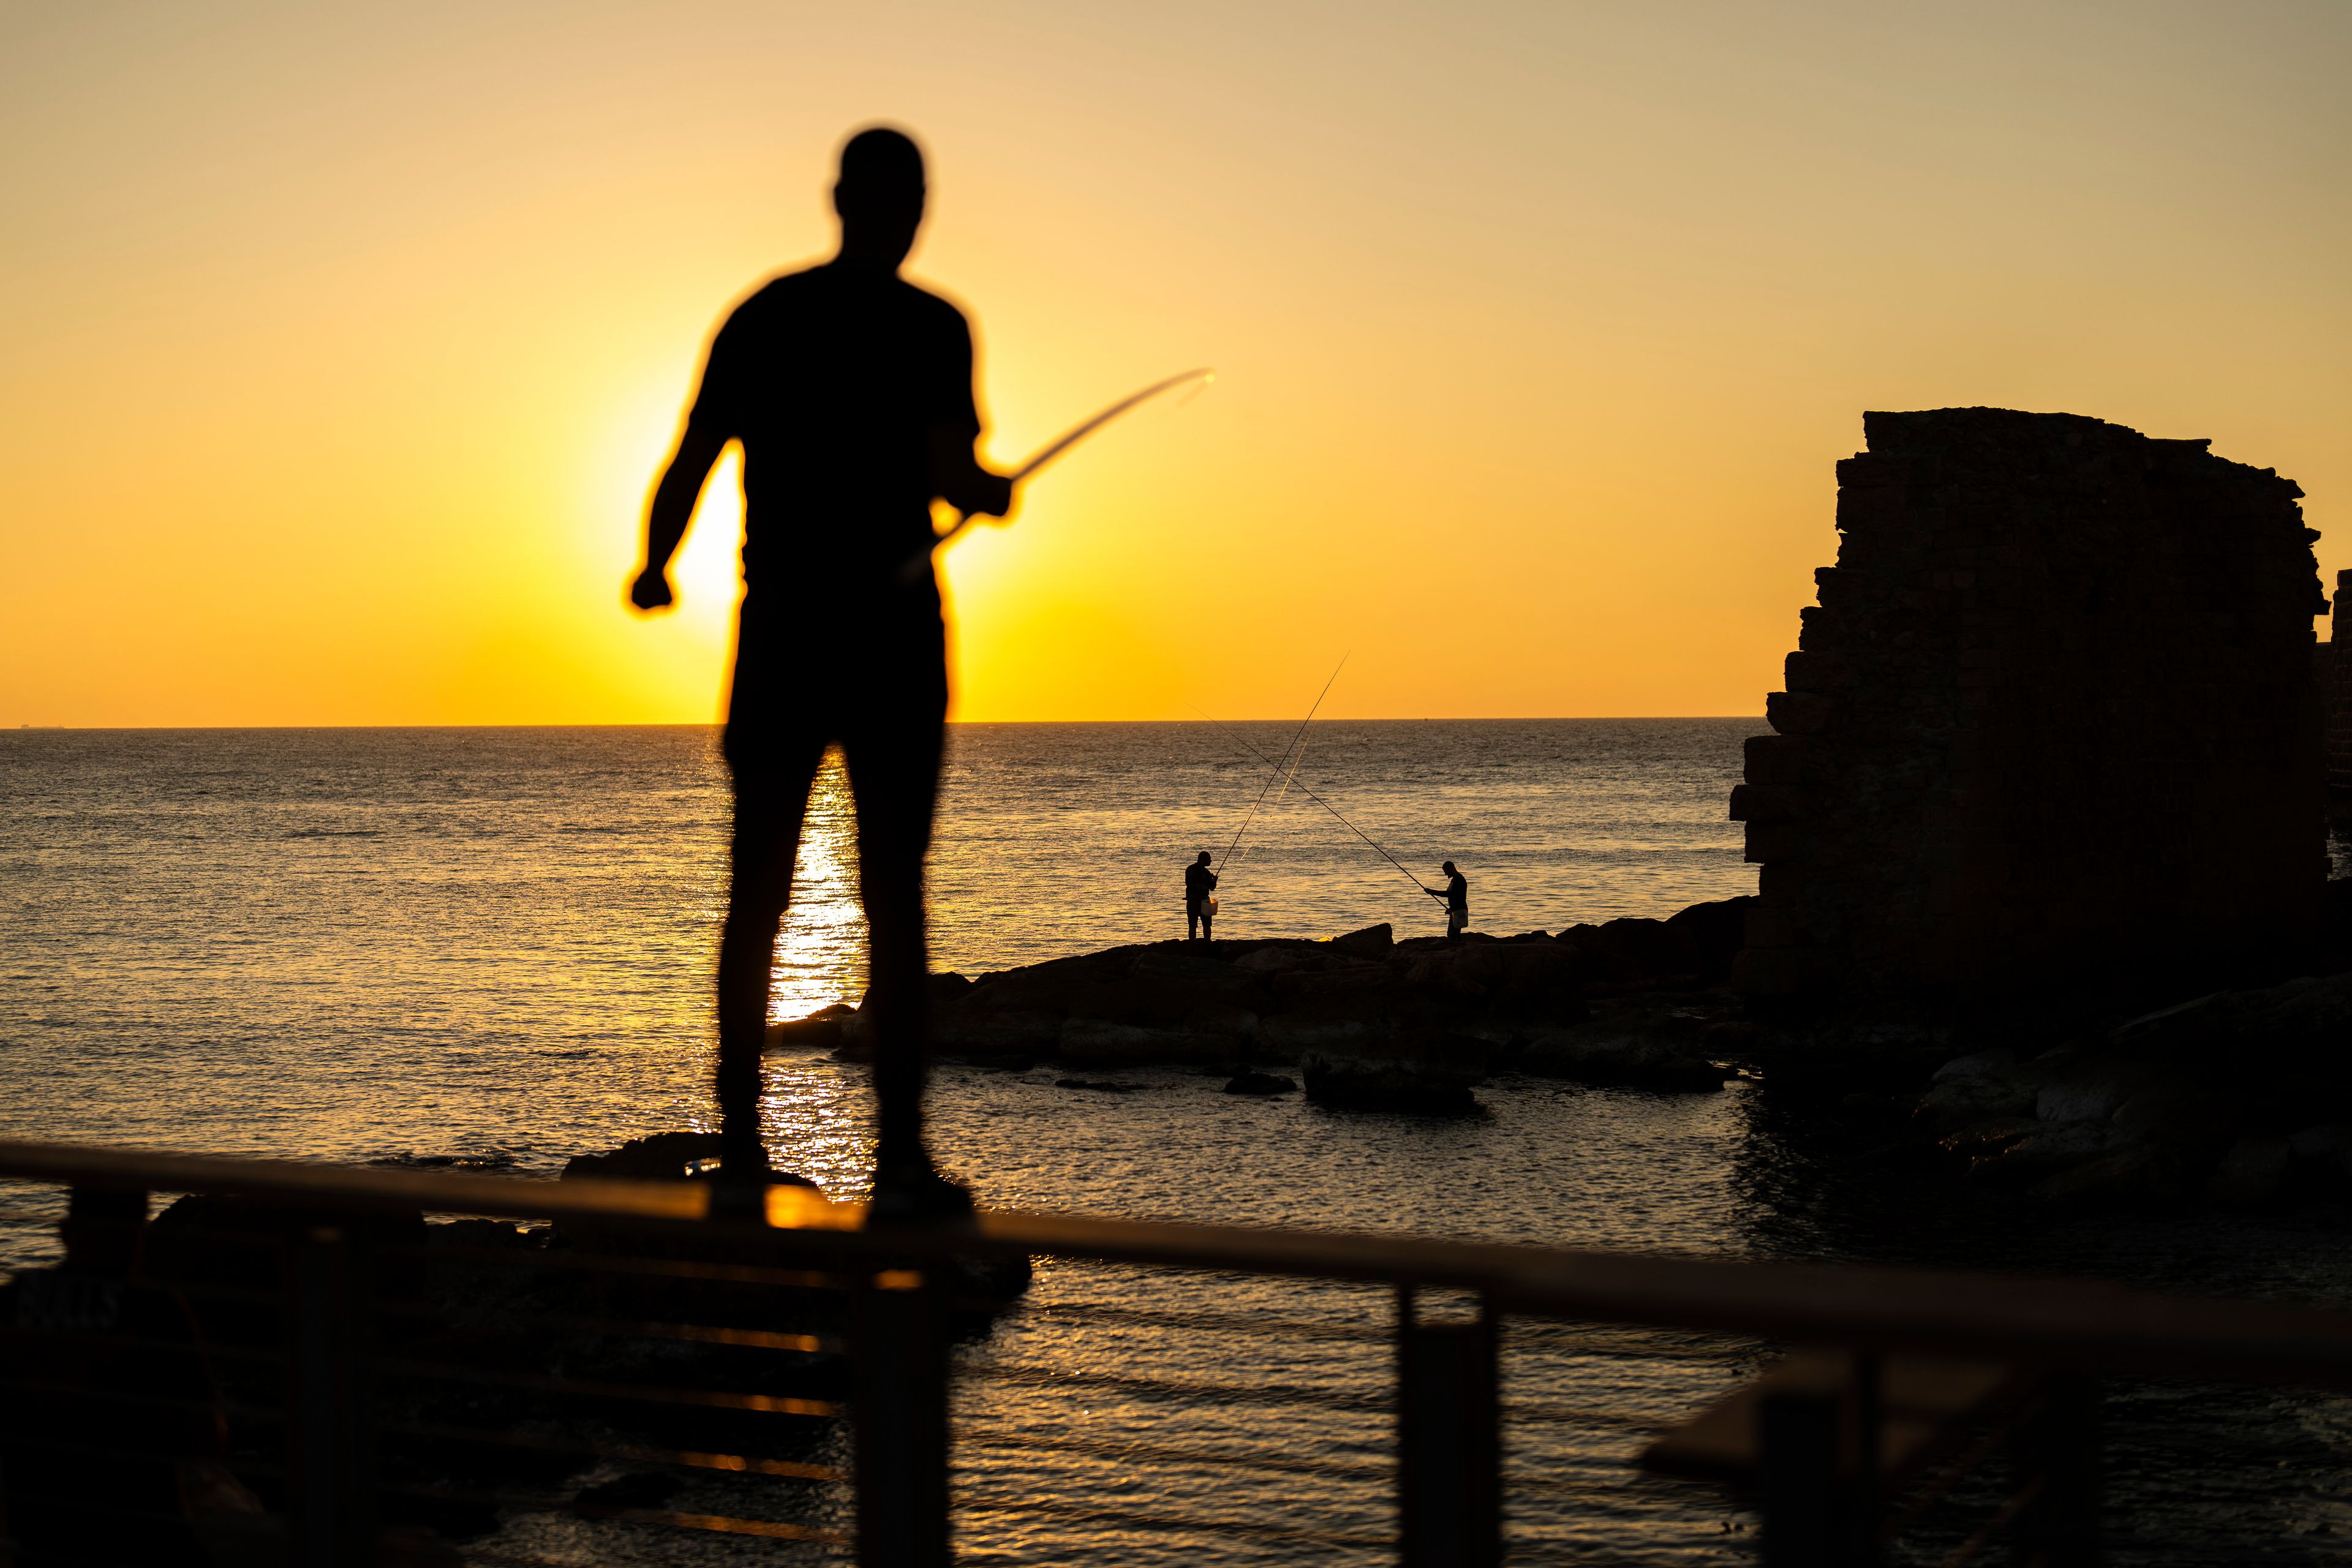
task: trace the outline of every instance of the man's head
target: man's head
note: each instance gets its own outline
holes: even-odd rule
[[[843,146],[832,200],[843,227],[842,253],[845,257],[885,262],[895,268],[910,251],[925,209],[926,182],[923,155],[918,144],[903,132],[886,126],[871,126],[854,134]]]
[[[1195,864],[1205,867],[1211,863],[1212,858],[1210,852],[1203,850],[1198,854]]]
[[[1442,863],[1442,870],[1449,877],[1455,874],[1456,869],[1454,862],[1448,860]]]

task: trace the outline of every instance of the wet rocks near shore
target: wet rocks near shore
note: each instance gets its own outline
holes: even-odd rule
[[[1297,1086],[1259,1069],[1295,1066],[1308,1099],[1327,1105],[1451,1114],[1475,1109],[1473,1089],[1497,1069],[1673,1091],[1716,1089],[1730,1074],[1714,1058],[1741,1039],[1738,1002],[1721,988],[1738,944],[1746,899],[1696,905],[1665,921],[1628,919],[1506,937],[1396,939],[1385,924],[1332,938],[1147,943],[978,975],[931,978],[931,1047],[943,1058],[1009,1068],[1050,1062],[1079,1075],[1146,1065],[1191,1067],[1230,1076],[1234,1094],[1276,1093]],[[866,1059],[872,1047],[863,1013],[838,1005],[772,1030],[772,1048],[831,1048],[846,1059]]]
[[[2203,1201],[2249,1207],[2352,1190],[2352,969],[2265,986],[2219,992],[2139,1016],[2034,1054],[1992,1046],[1946,1060],[1917,1100],[1914,1120],[1979,1182],[2027,1189],[2051,1203],[2163,1207]]]

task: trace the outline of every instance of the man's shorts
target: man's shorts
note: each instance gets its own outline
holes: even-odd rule
[[[945,633],[936,590],[926,584],[919,590],[798,609],[782,607],[747,595],[741,615],[722,752],[737,774],[773,763],[793,765],[810,748],[837,742],[850,748],[877,744],[891,750],[943,724],[948,700]]]

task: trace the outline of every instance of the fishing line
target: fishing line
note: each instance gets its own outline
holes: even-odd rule
[[[1307,727],[1351,653],[1351,649],[1341,659],[1313,704],[1290,743],[1286,746],[1284,754],[1286,761],[1302,742]],[[1281,775],[1281,768],[1275,765],[1275,775],[1269,778],[1226,851],[1217,863],[1213,875],[1221,875],[1224,865],[1237,846],[1274,784]]]
[[[1414,885],[1426,893],[1434,893],[1402,863],[1338,811],[1329,802],[1301,783],[1297,787],[1308,798],[1322,806],[1352,833],[1413,881]],[[1194,710],[1270,769],[1277,765],[1267,759],[1244,738],[1195,705]]]
[[[1275,792],[1274,807],[1278,810],[1286,796],[1288,788],[1295,780],[1298,766],[1303,763],[1305,722],[1294,741],[1294,744],[1286,753],[1286,765],[1279,770],[1279,783],[1281,787]],[[1308,721],[1312,718],[1314,710],[1310,709]],[[1222,874],[1223,865],[1221,861],[1218,870]],[[1261,798],[1263,802],[1265,791],[1262,787]],[[1236,852],[1229,847],[1229,854]],[[1335,668],[1334,681],[1338,672]],[[1347,657],[1343,656],[1342,666]],[[1318,695],[1318,707],[1321,699]],[[1240,841],[1237,834],[1236,844]]]
[[[1286,796],[1287,791],[1295,778],[1297,768],[1303,761],[1303,738],[1286,756],[1286,765],[1278,771],[1279,788],[1275,791],[1273,807],[1278,811]],[[1222,874],[1223,867],[1222,861],[1217,870]],[[1229,849],[1229,853],[1234,853],[1238,850]],[[1262,788],[1261,800],[1265,795]]]

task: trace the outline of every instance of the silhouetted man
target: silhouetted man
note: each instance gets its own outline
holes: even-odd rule
[[[1211,854],[1206,850],[1200,852],[1195,861],[1184,869],[1185,902],[1188,925],[1188,940],[1213,940],[1211,933],[1214,910],[1212,895],[1219,879],[1211,868]]]
[[[1444,891],[1423,889],[1429,895],[1444,902],[1447,911],[1447,939],[1457,942],[1467,925],[1469,918],[1466,880],[1451,860],[1443,863],[1442,870],[1448,879]]]
[[[833,196],[842,239],[831,261],[774,279],[737,307],[714,336],[679,444],[650,502],[645,563],[630,593],[646,611],[673,602],[666,574],[710,469],[730,440],[743,445],[745,592],[723,750],[735,787],[730,897],[717,973],[722,1184],[737,1189],[767,1174],[758,1097],[774,945],[785,913],[807,795],[828,742],[840,744],[856,799],[862,897],[868,922],[878,1136],[873,1218],[877,1223],[952,1217],[970,1211],[970,1194],[937,1173],[923,1140],[926,933],[922,870],[932,828],[947,696],[941,602],[929,563],[934,497],[965,512],[1002,516],[1011,509],[1011,482],[980,465],[971,330],[958,308],[898,276],[923,218],[927,185],[920,150],[897,130],[867,128],[844,145]]]

